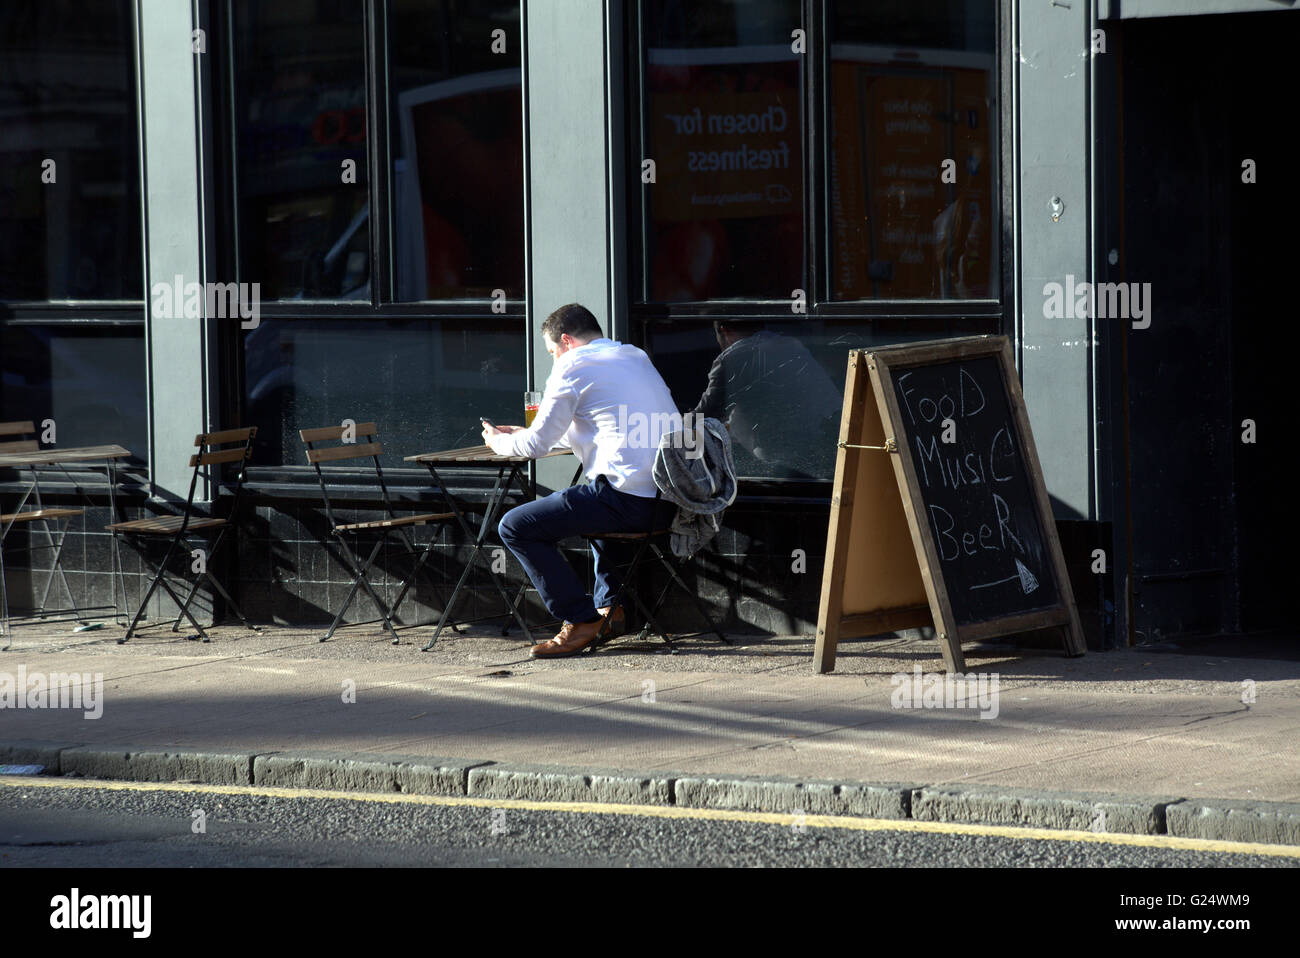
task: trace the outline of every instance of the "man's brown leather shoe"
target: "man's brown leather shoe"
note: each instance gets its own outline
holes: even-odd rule
[[[614,606],[611,611],[611,607],[598,608],[597,612],[602,616],[610,615],[605,628],[601,633],[602,639],[613,638],[623,635],[626,631],[626,615],[622,606]]]
[[[533,646],[530,651],[530,656],[541,658],[560,658],[579,654],[596,639],[600,630],[601,620],[588,623],[577,623],[565,622],[557,635],[550,640]]]

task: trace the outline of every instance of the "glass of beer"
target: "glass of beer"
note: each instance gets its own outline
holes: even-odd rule
[[[539,391],[526,391],[524,395],[524,414],[525,428],[530,428],[534,420],[542,400],[543,393]]]

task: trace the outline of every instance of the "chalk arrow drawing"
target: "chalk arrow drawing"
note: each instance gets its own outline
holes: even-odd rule
[[[1028,594],[1039,587],[1039,582],[1030,570],[1017,558],[1015,562],[1024,594]]]
[[[986,588],[1013,581],[1018,579],[1024,594],[1028,594],[1039,587],[1039,582],[1034,575],[1019,559],[1015,559],[1017,574],[993,582],[970,586],[971,590]]]

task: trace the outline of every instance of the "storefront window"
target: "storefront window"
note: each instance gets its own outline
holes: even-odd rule
[[[263,281],[263,299],[280,299],[243,338],[244,420],[259,427],[256,462],[267,465],[305,466],[299,430],[352,420],[377,422],[386,470],[412,468],[403,455],[479,443],[481,415],[517,422],[525,376],[522,62],[519,5],[475,0],[306,0],[287,6],[234,0],[236,160],[241,279]],[[356,183],[340,181],[341,164],[355,159]],[[311,300],[350,299],[345,318],[335,306]],[[385,148],[371,150],[368,129]],[[426,303],[415,317],[409,303]]]
[[[145,354],[142,327],[126,328],[63,323],[47,325],[8,324],[0,327],[0,421],[33,421],[42,433],[44,420],[53,420],[55,444],[66,447],[88,446],[115,443],[131,450],[133,463],[147,461],[147,419]]]
[[[259,426],[257,461],[264,464],[305,464],[298,430],[342,423],[376,421],[385,451],[384,468],[408,466],[401,457],[431,450],[463,447],[480,443],[480,415],[502,422],[520,421],[524,380],[523,319],[426,320],[370,319],[321,323],[267,320],[245,335],[246,424]]]
[[[646,347],[673,394],[678,409],[716,418],[727,425],[738,475],[750,478],[792,480],[827,480],[833,477],[849,350],[953,336],[990,333],[991,323],[979,320],[879,321],[868,326],[850,319],[769,321],[725,319],[709,323],[653,321],[646,324]]]
[[[0,141],[0,299],[12,301],[75,300],[139,300],[143,297],[140,186],[131,5],[127,0],[89,4],[75,0],[8,0],[0,6],[0,110],[5,118],[5,135]]]
[[[131,450],[135,463],[147,460],[146,370],[144,349],[140,171],[132,5],[128,0],[88,4],[74,0],[11,0],[0,5],[0,108],[7,124],[0,145],[0,303],[29,304],[11,309],[0,306],[0,421],[34,421],[41,438],[64,447],[118,443]]]
[[[370,217],[368,187],[364,7],[362,0],[319,0],[289,4],[233,0],[234,101],[239,281],[261,283],[261,298],[293,300],[370,299]]]
[[[645,160],[654,162],[654,182],[642,186],[642,285],[638,301],[670,303],[722,299],[788,299],[793,289],[804,286],[803,58],[791,49],[791,32],[800,26],[799,0],[756,0],[743,4],[720,0],[686,3],[675,0],[650,0],[642,4],[642,127],[638,174]]]
[[[1001,323],[998,6],[993,0],[803,0],[680,2],[676,0],[640,0],[629,26],[629,99],[630,269],[638,281],[631,308],[637,331],[683,411],[696,410],[727,422],[740,475],[749,479],[822,481],[832,479],[848,350],[959,335],[997,333]],[[654,161],[654,182],[642,183],[645,161]],[[960,319],[953,316],[953,300],[969,302]]]
[[[831,134],[827,175],[830,228],[829,285],[832,299],[985,299],[999,296],[997,128],[996,5],[990,0],[884,0],[870,4],[832,3],[828,94]]]
[[[524,286],[524,249],[522,91],[519,6],[489,2],[393,0],[389,9],[391,114],[390,138],[393,167],[395,301],[492,297],[497,289],[511,299],[522,298]]]
[[[801,289],[809,305],[839,301],[993,300],[1000,297],[997,5],[993,0],[888,0],[863,4],[827,0],[682,3],[677,0],[642,0],[633,28],[634,109],[629,179],[636,191],[633,267],[640,280],[635,303],[682,304],[714,300],[791,301]],[[818,188],[812,223],[804,215],[806,163],[817,172]],[[803,118],[805,97],[828,122],[810,129]],[[812,252],[820,276],[806,276],[806,252]],[[809,30],[804,18],[825,28]]]
[[[521,298],[524,286],[523,171],[520,15],[518,6],[447,0],[391,0],[382,6],[389,41],[386,49],[366,49],[367,4],[360,0],[327,0],[282,5],[233,0],[233,23],[236,171],[240,279],[261,282],[263,299],[373,301],[372,277],[386,275],[389,263],[372,263],[372,232],[387,230],[391,212],[392,302],[462,299]],[[386,139],[391,174],[371,203],[367,140],[370,110],[385,108],[366,82],[368,61],[388,72]],[[381,283],[377,299],[390,297]]]

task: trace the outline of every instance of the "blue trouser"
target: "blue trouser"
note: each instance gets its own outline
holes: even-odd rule
[[[621,583],[616,570],[629,559],[628,550],[634,544],[621,540],[597,540],[594,546],[596,594],[589,597],[572,567],[559,551],[558,541],[575,536],[617,532],[644,532],[668,528],[677,507],[664,500],[640,497],[615,490],[603,475],[585,484],[573,486],[508,511],[499,523],[500,538],[520,562],[551,614],[562,621],[581,623],[598,619],[597,607],[608,606]]]

